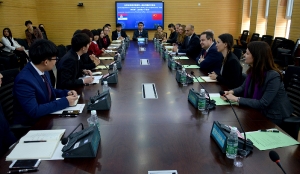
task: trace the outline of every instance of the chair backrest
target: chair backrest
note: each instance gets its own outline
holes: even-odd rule
[[[58,58],[62,58],[67,52],[67,48],[63,45],[59,45],[57,46],[59,53],[58,54]]]
[[[300,39],[297,39],[296,44],[295,42],[295,46],[292,53],[292,56],[297,57],[299,57],[299,55],[297,55],[300,49],[299,44],[300,46]]]
[[[14,38],[14,40],[18,42],[22,47],[23,45],[25,49],[28,50],[29,48],[28,44],[26,40],[27,39]]]
[[[296,66],[288,66],[287,70],[285,71],[284,80],[284,84],[287,94],[294,109],[293,115],[296,116],[300,117],[300,67]]]
[[[272,51],[273,57],[276,57],[277,52],[277,48],[279,48],[279,47],[284,40],[287,40],[285,38],[279,37],[275,37],[275,38],[272,45],[271,49]]]
[[[261,35],[257,33],[253,33],[251,38],[250,41],[250,42],[254,41],[258,41],[259,39],[259,35]]]
[[[265,41],[266,42],[271,46],[273,38],[273,36],[269,35],[263,35],[261,39],[261,41]]]
[[[243,30],[242,35],[241,33],[240,41],[242,41],[246,42],[249,34],[249,31],[247,30]]]
[[[1,87],[0,88],[0,103],[2,107],[4,114],[6,118],[9,123],[12,123],[13,115],[13,107],[14,103],[13,90],[14,80],[18,73],[19,73],[19,69],[9,69],[11,70],[6,70],[1,72],[1,73],[3,76],[3,82]]]

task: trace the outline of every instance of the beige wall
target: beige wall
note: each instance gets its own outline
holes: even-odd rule
[[[294,6],[292,16],[290,32],[290,36],[289,38],[295,41],[300,38],[300,0],[294,0]]]
[[[24,29],[25,31],[24,22],[26,20],[31,19],[34,24],[43,23],[45,26],[49,39],[53,41],[57,44],[69,44],[72,35],[75,30],[85,28],[92,29],[101,28],[105,23],[109,23],[114,27],[111,29],[115,29],[115,1],[109,0],[103,1],[89,0],[81,1],[84,3],[84,7],[77,7],[78,0],[5,0],[3,4],[0,5],[0,14],[5,13],[5,16],[1,15],[0,18],[0,27],[10,27],[13,31],[15,37],[25,38]],[[209,28],[215,31],[216,35],[218,35],[226,32],[232,34],[237,37],[241,29],[241,18],[239,17],[242,13],[242,1],[238,0],[205,0],[201,1],[197,0],[190,0],[186,1],[178,0],[165,0],[165,27],[170,23],[174,23],[191,24],[195,25],[195,30],[197,34]],[[152,38],[154,32],[150,31],[148,36]],[[132,31],[128,31],[128,35],[132,36]],[[200,1],[201,5],[197,6]]]

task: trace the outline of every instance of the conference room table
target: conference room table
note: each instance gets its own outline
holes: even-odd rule
[[[202,87],[197,83],[184,86],[176,82],[175,77],[176,71],[168,69],[167,60],[161,59],[159,53],[155,51],[153,42],[149,41],[145,51],[139,51],[137,43],[131,41],[126,57],[122,62],[123,68],[118,71],[118,84],[109,84],[112,103],[110,110],[106,111],[97,111],[100,122],[100,131],[101,139],[96,158],[83,159],[43,160],[40,165],[38,173],[44,174],[77,173],[130,174],[145,174],[149,171],[156,170],[177,170],[179,174],[190,174],[241,173],[269,174],[282,173],[280,168],[269,158],[269,150],[261,151],[254,147],[253,151],[244,161],[244,166],[240,168],[233,166],[233,159],[228,159],[210,136],[211,129],[214,121],[240,128],[238,123],[230,106],[217,106],[207,114],[203,114],[191,105],[187,100],[189,89],[194,88],[197,92]],[[32,129],[66,129],[65,138],[81,122],[87,127],[87,119],[91,113],[85,108],[82,114],[74,118],[63,118],[56,115],[48,115],[39,120]],[[246,132],[278,127],[263,116],[259,111],[245,107],[233,106]],[[280,157],[282,166],[288,174],[300,174],[300,150],[299,145],[275,149]],[[102,90],[101,83],[76,89],[80,96],[79,103],[88,103],[89,99],[96,94],[98,90]],[[155,83],[158,99],[143,99],[142,83]],[[225,86],[215,83],[201,83],[209,93],[217,93],[221,90],[228,90]],[[6,173],[11,162],[4,160],[8,153],[0,159],[0,173]],[[199,69],[186,69],[188,73],[193,70],[196,76],[207,74]],[[180,64],[195,64],[195,60],[180,60]],[[149,59],[149,65],[140,65],[140,59]],[[108,64],[113,60],[105,60],[104,63]],[[107,70],[102,70],[103,74],[107,74]]]

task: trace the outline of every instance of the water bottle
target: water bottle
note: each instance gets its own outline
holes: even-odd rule
[[[107,81],[103,81],[103,88],[102,92],[108,91],[109,89]]]
[[[183,86],[187,86],[187,85],[186,81],[187,77],[186,73],[185,68],[182,68],[181,75],[181,80],[180,78],[181,83]],[[175,61],[174,60],[174,62],[175,62]],[[174,69],[175,69],[175,68],[174,67]]]
[[[113,72],[117,72],[116,73],[118,72],[117,65],[115,62],[113,65]]]
[[[89,126],[95,126],[93,125],[97,126],[97,127],[100,133],[100,127],[99,118],[98,118],[96,110],[92,110],[91,113],[91,117],[90,117],[87,119]]]
[[[206,102],[205,91],[206,90],[202,89],[200,91],[200,97],[198,99],[198,110],[203,112],[204,111],[206,110]]]
[[[176,63],[174,58],[173,57],[169,59],[170,61],[172,71],[173,69],[174,71],[176,67]]]
[[[237,128],[235,127],[231,127],[231,131],[229,136],[227,140],[227,144],[226,153],[227,158],[234,159],[236,158],[238,145],[238,141]]]

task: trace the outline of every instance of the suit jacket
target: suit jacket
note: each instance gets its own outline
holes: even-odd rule
[[[244,82],[240,87],[233,89],[235,97],[236,96],[241,96],[240,100],[239,101],[239,105],[243,106],[247,106],[255,109],[259,109],[266,117],[273,119],[282,120],[283,118],[290,117],[291,113],[293,112],[293,108],[289,100],[285,91],[283,83],[280,78],[280,76],[277,71],[272,70],[268,71],[267,71],[264,82],[262,87],[263,93],[263,94],[260,100],[258,100],[250,98],[252,92],[251,91],[251,87],[248,88],[248,94],[247,98],[243,98],[245,86],[246,79]]]
[[[194,33],[191,38],[189,42],[188,39],[190,37],[185,37],[184,45],[183,43],[181,47],[179,50],[177,51],[181,53],[186,53],[187,56],[192,59],[196,59],[196,58],[200,53],[201,50],[200,41],[199,37]]]
[[[2,156],[8,149],[11,145],[17,141],[17,140],[14,135],[10,130],[9,125],[6,120],[4,115],[3,112],[1,105],[0,106],[0,156]]]
[[[210,72],[214,71],[216,74],[220,74],[220,72],[223,60],[223,56],[222,53],[218,52],[216,46],[215,41],[212,46],[209,49],[204,58],[205,58],[199,65],[201,69],[204,69]],[[207,51],[203,49],[200,54],[196,59],[197,63],[201,55],[205,55],[203,54]]]
[[[112,40],[117,40],[118,39],[118,35],[117,30],[116,30],[112,32]],[[121,35],[123,38],[127,37],[127,35],[125,31],[121,30]]]
[[[70,49],[59,61],[57,64],[57,83],[56,87],[59,89],[72,89],[77,86],[80,86],[84,85],[83,80],[78,78],[82,76],[82,70],[84,69],[81,62],[78,60],[78,56],[76,52],[72,49]]]
[[[82,65],[82,69],[86,69],[91,70],[95,68],[96,66],[94,62],[93,64],[93,62],[90,58],[88,53],[85,53],[80,56],[80,61]]]
[[[68,91],[64,90],[55,89],[50,84],[51,93],[51,99],[49,100],[48,92],[47,87],[45,83],[42,78],[34,68],[31,63],[28,63],[17,76],[14,82],[13,94],[14,94],[14,124],[33,125],[37,120],[37,119],[41,117],[56,111],[61,110],[69,106],[68,100],[66,98]],[[45,75],[47,79],[48,83],[51,84],[50,79],[49,73],[45,71]],[[56,100],[57,97],[62,99]]]
[[[167,43],[173,43],[171,44],[176,43],[178,34],[177,33],[176,31],[175,31],[171,33],[167,41]]]
[[[142,38],[148,38],[148,31],[143,29],[141,35],[139,34],[139,30],[135,30],[133,34],[133,38],[131,38],[135,41],[137,41],[137,39],[140,35]]]
[[[236,88],[242,85],[243,81],[242,73],[242,69],[243,69],[237,57],[231,52],[227,55],[227,59],[226,62],[224,62],[222,73],[220,72],[217,77],[217,81],[223,84],[224,84],[230,89]]]
[[[108,49],[107,48],[111,43],[110,39],[108,35],[107,35],[105,36],[101,39],[100,37],[99,39],[100,45],[98,44],[100,50],[103,48]],[[106,38],[106,45],[104,42],[104,38]],[[100,48],[101,46],[102,48]]]

